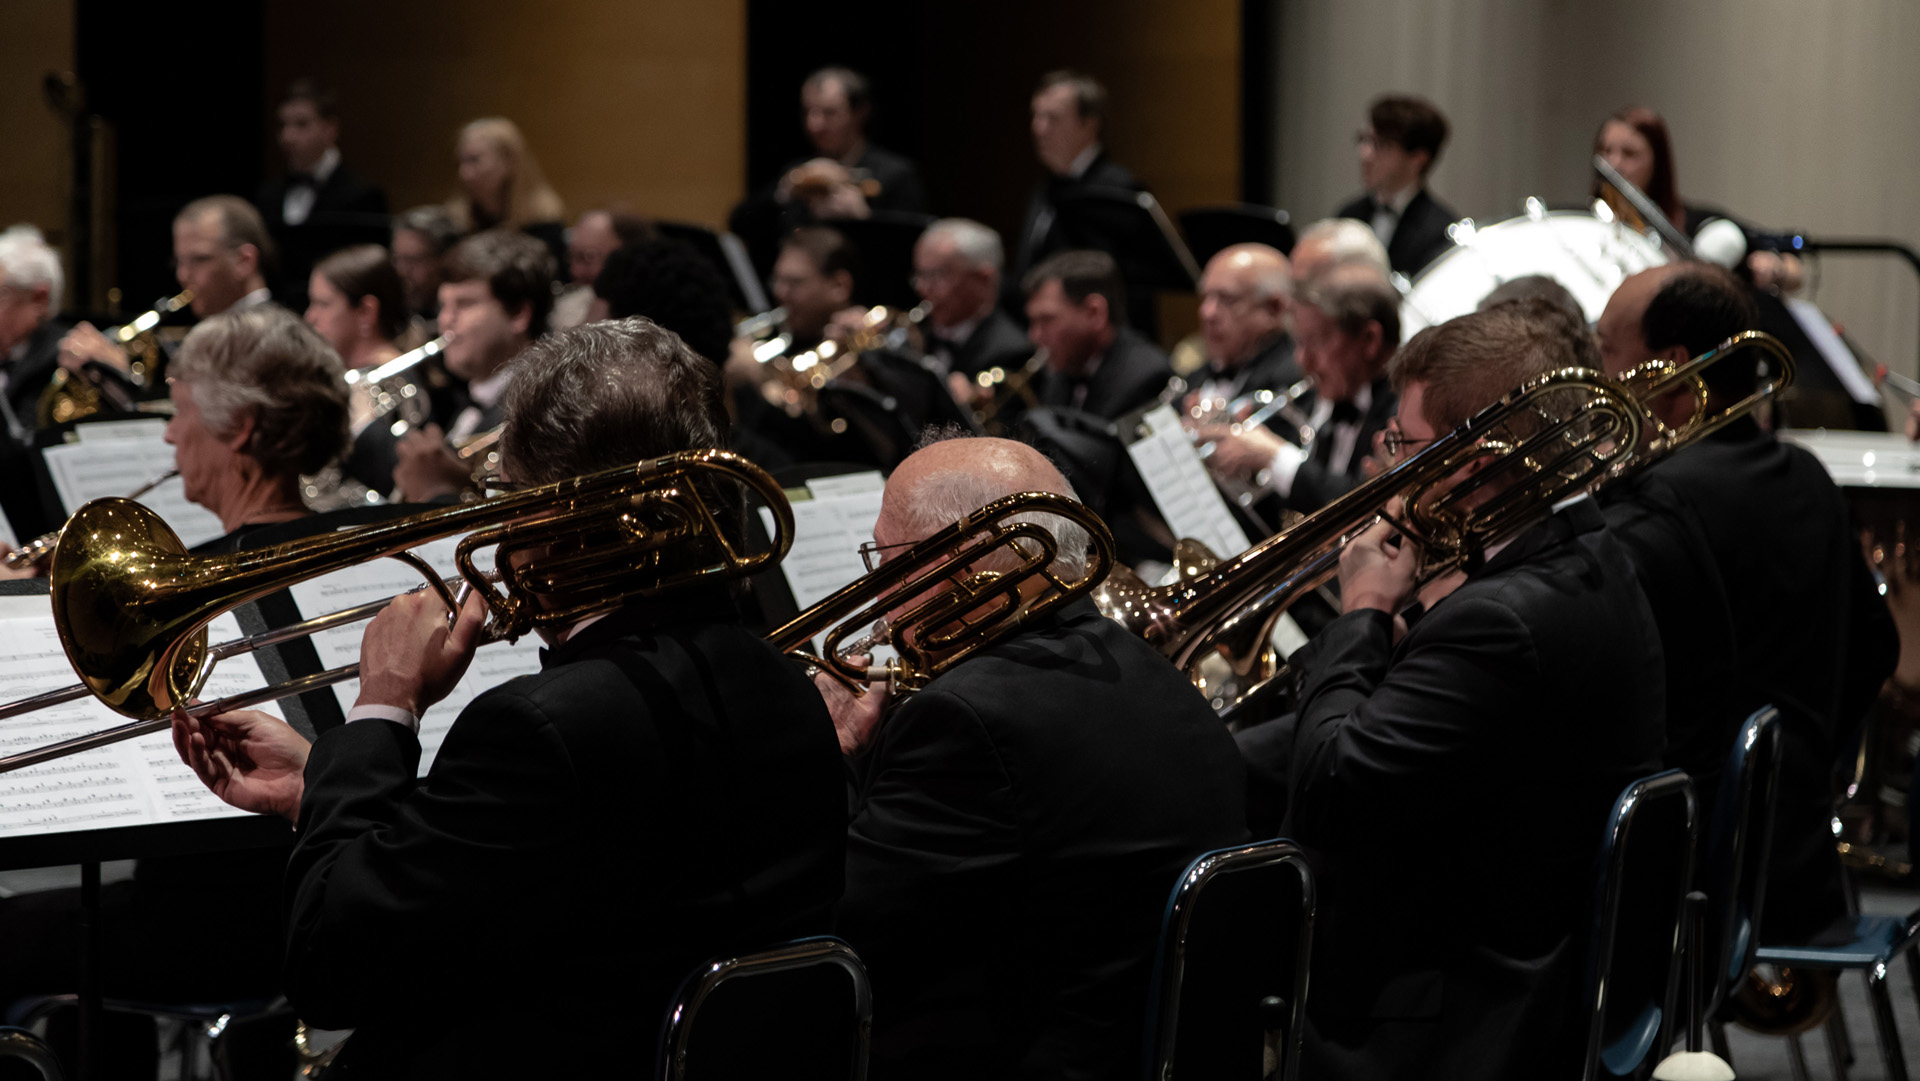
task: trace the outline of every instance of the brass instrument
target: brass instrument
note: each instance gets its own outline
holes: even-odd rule
[[[773,339],[787,332],[787,310],[783,305],[758,314],[741,319],[734,324],[733,336],[737,338],[746,338],[757,342]]]
[[[19,570],[39,564],[50,558],[65,526],[38,537],[5,556],[2,561],[9,570]],[[179,470],[170,468],[145,482],[123,498],[136,500],[167,481],[179,475]]]
[[[1246,404],[1258,406],[1242,420],[1229,422],[1229,430],[1236,435],[1250,428],[1262,426],[1275,417],[1286,420],[1291,441],[1304,452],[1311,452],[1316,431],[1309,417],[1299,410],[1297,402],[1314,390],[1315,381],[1307,376],[1277,394],[1265,389],[1228,403],[1218,411],[1229,418]],[[1242,507],[1251,507],[1267,490],[1271,479],[1269,470],[1262,468],[1250,478],[1213,474],[1216,484],[1227,498]],[[1211,412],[1197,402],[1189,416],[1197,423],[1208,423]],[[1211,458],[1217,445],[1214,441],[1198,445],[1196,452],[1203,462]],[[1365,454],[1365,448],[1357,448],[1357,453]]]
[[[768,640],[780,651],[798,656],[860,694],[868,681],[885,677],[897,694],[911,693],[954,665],[1009,635],[1027,622],[1096,589],[1114,566],[1114,542],[1105,524],[1082,504],[1063,496],[1031,491],[998,499],[924,539],[869,574],[844,587],[771,633]],[[1091,546],[1084,574],[1070,581],[1053,567],[1063,556],[1053,532],[1034,519],[1052,515],[1084,528]],[[870,669],[849,659],[881,645],[892,645],[898,656],[881,669]],[[819,653],[809,651],[809,642],[825,633]],[[1037,582],[1042,590],[1029,598],[1024,589]]]
[[[754,349],[754,358],[762,367],[761,391],[768,402],[794,417],[818,415],[817,391],[849,371],[857,364],[860,354],[875,349],[901,349],[910,347],[917,328],[931,310],[930,304],[924,302],[906,311],[879,305],[869,309],[861,316],[860,325],[844,343],[830,338],[812,349],[789,355],[793,337],[784,333]],[[784,323],[784,309],[773,309],[781,315]]]
[[[1178,582],[1151,588],[1128,570],[1118,568],[1094,597],[1104,614],[1146,638],[1190,677],[1224,719],[1231,721],[1280,685],[1285,666],[1271,643],[1274,627],[1292,602],[1334,576],[1344,546],[1383,518],[1423,549],[1420,582],[1480,559],[1487,548],[1517,534],[1548,514],[1555,503],[1586,490],[1636,447],[1641,427],[1641,407],[1623,387],[1595,371],[1564,368],[1529,381],[1403,462],[1232,559],[1217,561],[1196,542],[1184,541],[1175,559],[1184,566]],[[1452,483],[1476,462],[1484,463],[1477,473]]]
[[[354,530],[219,556],[191,556],[157,514],[126,499],[94,500],[81,508],[64,532],[53,557],[51,595],[56,629],[84,689],[57,691],[0,709],[0,717],[89,693],[134,722],[0,759],[1,773],[167,728],[171,711],[198,693],[214,660],[351,621],[386,601],[209,649],[206,627],[218,615],[289,585],[374,558],[395,557],[422,571],[452,613],[460,603],[408,548],[462,533],[455,560],[467,587],[480,591],[492,613],[482,641],[516,638],[535,626],[564,625],[623,603],[693,584],[754,573],[783,557],[794,535],[791,511],[778,485],[760,468],[727,451],[689,451]],[[775,515],[774,541],[767,551],[752,552],[723,529],[713,493],[730,484],[756,494]],[[359,665],[348,666],[192,708],[193,715],[221,713],[356,678]],[[475,564],[476,552],[491,547],[503,594]]]
[[[986,434],[996,436],[1004,434],[1007,424],[997,418],[1017,401],[1026,409],[1037,407],[1040,401],[1032,383],[1047,366],[1049,357],[1046,349],[1037,349],[1025,363],[1017,367],[994,366],[977,374],[974,381],[977,387],[987,394],[982,398],[976,398],[972,407],[975,421]]]
[[[116,376],[80,377],[64,368],[57,368],[37,405],[37,420],[41,427],[65,423],[98,413],[107,405],[124,411],[133,407],[132,399],[106,380]],[[153,332],[164,317],[188,306],[193,298],[192,290],[184,290],[174,296],[156,301],[153,309],[105,333],[109,340],[126,350],[129,364],[128,377],[135,386],[145,386],[158,374],[161,362],[160,345]]]
[[[437,337],[416,348],[373,368],[348,370],[344,378],[350,392],[355,388],[364,386],[371,400],[372,415],[365,423],[391,422],[396,438],[425,417],[428,408],[423,385],[412,378],[412,370],[445,351],[445,337]],[[357,425],[356,433],[365,426]]]
[[[1792,385],[1796,366],[1790,350],[1778,339],[1765,332],[1750,330],[1735,334],[1681,366],[1659,358],[1648,361],[1622,374],[1620,381],[1642,404],[1654,436],[1641,458],[1662,456],[1693,440],[1708,436],[1748,414]],[[1766,379],[1747,395],[1710,413],[1708,392],[1702,373],[1708,368],[1745,349],[1760,349],[1773,363]],[[1694,404],[1688,420],[1678,429],[1670,428],[1651,409],[1662,398],[1678,390],[1690,393]]]

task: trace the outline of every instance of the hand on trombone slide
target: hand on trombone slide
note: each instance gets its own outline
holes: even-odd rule
[[[1396,642],[1406,631],[1400,616],[1416,599],[1429,607],[1458,588],[1465,580],[1465,573],[1453,569],[1421,585],[1419,578],[1423,563],[1422,545],[1403,535],[1395,522],[1404,516],[1404,503],[1397,498],[1389,502],[1385,514],[1341,549],[1339,576],[1343,612],[1372,608],[1394,616]]]
[[[304,790],[304,771],[311,746],[305,737],[281,719],[259,710],[240,710],[198,718],[177,707],[173,715],[172,734],[177,753],[215,795],[230,805],[249,812],[278,815],[296,823]]]
[[[849,756],[861,753],[869,746],[885,712],[890,696],[890,684],[885,681],[870,682],[865,694],[856,694],[833,676],[816,671],[813,678],[832,718],[842,753]],[[871,664],[871,657],[861,654],[852,654],[846,658],[851,665],[864,666]]]

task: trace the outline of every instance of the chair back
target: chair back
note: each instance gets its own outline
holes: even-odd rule
[[[1586,1005],[1588,1025],[1584,1078],[1642,1077],[1650,1072],[1671,1042],[1678,985],[1684,897],[1690,886],[1696,834],[1694,797],[1687,773],[1673,769],[1629,784],[1614,804],[1599,851],[1587,963]]]
[[[856,953],[841,939],[825,936],[796,940],[761,953],[709,961],[682,982],[662,1026],[655,1081],[741,1081],[775,1076],[790,1079],[863,1081],[866,1076],[871,1033],[872,995],[866,972]]]
[[[1210,852],[1192,862],[1173,888],[1166,911],[1147,1014],[1145,1063],[1147,1080],[1295,1077],[1302,1039],[1315,905],[1313,878],[1302,850],[1287,840],[1275,840]]]
[[[1706,873],[1701,883],[1710,898],[1710,928],[1706,941],[1714,945],[1703,955],[1703,1016],[1710,1016],[1740,985],[1752,965],[1760,943],[1759,932],[1773,828],[1773,809],[1780,765],[1780,727],[1778,710],[1768,705],[1753,713],[1740,728],[1724,769],[1711,813],[1706,850]]]

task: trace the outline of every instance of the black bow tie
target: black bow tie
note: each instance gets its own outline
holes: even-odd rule
[[[1357,424],[1361,419],[1361,414],[1357,406],[1351,401],[1335,402],[1330,420],[1335,423]]]

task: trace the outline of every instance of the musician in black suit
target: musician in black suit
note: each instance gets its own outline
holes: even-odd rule
[[[0,234],[0,372],[4,372],[4,397],[0,401],[6,448],[17,449],[31,445],[39,400],[58,367],[59,344],[69,327],[57,318],[65,286],[59,255],[32,226],[15,226]],[[10,520],[20,529],[35,529],[35,522],[16,519],[16,505],[9,499],[3,501]],[[6,493],[31,496],[30,485],[9,485]],[[36,520],[41,516],[37,510],[29,516]],[[27,498],[20,509],[34,501]]]
[[[425,502],[449,496],[469,486],[474,464],[460,460],[448,445],[490,431],[504,420],[502,402],[511,378],[509,362],[544,332],[552,302],[553,258],[545,244],[525,233],[498,228],[477,234],[457,244],[444,259],[438,324],[446,345],[442,358],[449,374],[459,381],[444,389],[434,404],[435,423],[411,430],[396,445],[397,462],[392,475],[407,502]]]
[[[1039,395],[1042,406],[1073,409],[1106,419],[1113,419],[1153,401],[1167,386],[1173,375],[1167,354],[1122,321],[1126,292],[1115,259],[1100,251],[1068,251],[1052,257],[1028,273],[1024,281],[1030,341],[1048,354],[1047,367]]]
[[[1107,101],[1106,89],[1092,76],[1072,70],[1059,70],[1044,75],[1033,97],[1031,126],[1037,156],[1048,175],[1032,192],[1023,219],[1010,287],[1050,255],[1069,249],[1097,246],[1099,238],[1074,234],[1060,219],[1059,204],[1086,189],[1144,190],[1144,185],[1126,168],[1108,157],[1100,139]],[[1021,295],[1009,288],[1002,302],[1012,311],[1020,311]]]
[[[1393,271],[1412,277],[1452,245],[1445,228],[1459,217],[1453,210],[1433,197],[1426,184],[1448,136],[1447,120],[1430,102],[1411,96],[1389,95],[1376,99],[1369,108],[1369,124],[1356,138],[1365,194],[1338,210],[1336,215],[1369,223],[1387,249]]]
[[[1316,384],[1312,395],[1297,404],[1313,434],[1305,448],[1278,436],[1270,425],[1235,426],[1219,423],[1201,425],[1200,437],[1216,445],[1208,464],[1217,476],[1265,486],[1289,508],[1308,513],[1350,490],[1365,477],[1364,464],[1377,436],[1386,430],[1397,401],[1385,370],[1399,340],[1398,293],[1370,266],[1356,263],[1334,266],[1306,284],[1292,308],[1294,337],[1301,366]]]
[[[701,960],[823,930],[842,885],[846,793],[830,720],[802,673],[741,626],[723,584],[617,605],[602,615],[547,629],[541,672],[488,691],[460,713],[425,777],[418,780],[418,719],[466,669],[486,610],[475,598],[452,625],[431,593],[402,596],[367,628],[359,699],[346,722],[309,745],[289,726],[250,711],[175,726],[176,743],[195,770],[229,803],[293,820],[298,835],[287,873],[287,993],[305,1019],[356,1031],[339,1061],[345,1076],[610,1077],[630,1063],[636,1031],[650,1041],[674,986]],[[726,420],[714,366],[644,319],[582,326],[547,339],[520,360],[502,443],[512,479],[534,484],[724,441]],[[541,1040],[501,1039],[536,1016]],[[555,603],[591,600],[562,590]]]
[[[1833,757],[1863,719],[1896,659],[1898,638],[1860,553],[1841,494],[1816,458],[1743,418],[1604,493],[1611,528],[1631,550],[1667,647],[1668,764],[1686,769],[1710,797],[1740,725],[1751,712],[1770,703],[1782,712],[1783,760],[1761,933],[1767,942],[1804,942],[1846,915],[1841,873],[1831,830]],[[1656,356],[1680,365],[1754,323],[1747,287],[1731,272],[1709,264],[1673,264],[1634,274],[1616,290],[1599,322],[1605,369],[1615,376]],[[1706,371],[1712,413],[1754,390],[1757,353],[1731,355]],[[1695,408],[1690,395],[1675,394],[1655,405],[1667,424],[1682,424]]]
[[[338,99],[331,89],[304,77],[290,84],[277,109],[278,142],[286,164],[286,174],[263,183],[254,201],[280,251],[280,267],[272,282],[275,293],[296,312],[305,308],[308,276],[319,259],[351,244],[386,241],[388,228],[386,195],[343,164],[338,146],[339,132]]]
[[[1294,281],[1287,256],[1264,244],[1237,244],[1224,249],[1208,261],[1201,282],[1200,323],[1207,354],[1207,367],[1188,381],[1197,387],[1187,402],[1191,416],[1194,405],[1202,401],[1230,403],[1258,390],[1286,391],[1303,377],[1287,327]]]
[[[1154,947],[1169,889],[1189,861],[1201,852],[1244,840],[1242,776],[1230,737],[1188,681],[1141,640],[1105,618],[1084,598],[1061,607],[938,676],[882,720],[883,688],[857,699],[820,676],[855,780],[846,895],[837,924],[868,965],[875,989],[873,1078],[1135,1079]],[[910,457],[890,476],[873,538],[886,557],[997,498],[1031,489],[1072,495],[1064,479],[1032,448],[1005,440],[955,439],[930,444]],[[1086,533],[1073,523],[1041,517],[1060,544],[1053,570],[1069,581],[1085,573]]]
[[[945,372],[969,378],[994,367],[1017,368],[1031,356],[1033,349],[1022,329],[996,307],[1004,263],[1004,250],[998,234],[983,224],[960,217],[937,220],[920,235],[914,247],[913,286],[929,310],[923,324],[929,357]]]
[[[1660,649],[1654,625],[1624,549],[1608,535],[1599,508],[1586,499],[1569,505],[1474,564],[1415,589],[1421,549],[1380,522],[1344,549],[1339,570],[1344,613],[1292,658],[1302,692],[1291,743],[1268,744],[1253,765],[1290,781],[1284,834],[1308,846],[1321,877],[1303,1076],[1331,1078],[1507,1079],[1575,1075],[1587,1025],[1579,1007],[1594,853],[1612,802],[1629,782],[1659,769],[1663,705]],[[1411,454],[1520,383],[1550,369],[1598,361],[1581,328],[1540,305],[1506,305],[1426,329],[1398,353],[1392,365],[1403,454]],[[1416,621],[1397,616],[1417,599],[1425,610]],[[1478,470],[1437,481],[1439,491]]]

